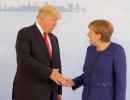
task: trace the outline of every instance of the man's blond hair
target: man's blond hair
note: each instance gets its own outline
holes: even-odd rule
[[[42,7],[41,7],[39,11],[37,16],[42,15],[42,16],[46,16],[51,15],[57,18],[57,19],[61,18],[61,15],[58,9],[55,7],[51,5],[46,5]]]

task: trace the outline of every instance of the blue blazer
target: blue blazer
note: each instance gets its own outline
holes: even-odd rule
[[[75,86],[71,88],[75,89],[74,90],[83,85],[82,100],[125,100],[126,90],[126,58],[125,53],[123,47],[118,44],[112,42],[109,46],[108,48],[103,51],[96,51],[96,47],[94,46],[90,46],[87,48],[87,52],[83,69],[83,74],[73,79],[75,83]]]

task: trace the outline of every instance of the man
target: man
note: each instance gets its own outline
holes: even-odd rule
[[[27,27],[24,28],[19,31],[18,34],[16,42],[17,65],[17,70],[14,82],[13,93],[13,99],[16,100],[61,100],[62,88],[60,84],[65,84],[65,78],[60,74],[61,72],[61,65],[58,41],[55,35],[51,33],[55,27],[57,23],[58,20],[61,16],[59,12],[55,7],[50,5],[46,5],[39,10],[36,20],[36,22],[34,25]]]

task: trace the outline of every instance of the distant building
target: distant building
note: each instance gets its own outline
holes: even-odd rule
[[[37,2],[35,2],[35,6],[37,6]]]
[[[55,6],[62,12],[68,12],[68,9],[66,7],[62,6]]]
[[[1,3],[0,5],[0,12],[1,10]]]
[[[68,11],[72,12],[73,8],[73,4],[69,3],[71,4],[68,4]]]
[[[45,5],[48,5],[48,2],[45,2]]]
[[[7,9],[7,7],[8,6],[4,5],[4,9]]]
[[[78,3],[75,5],[75,10],[78,11],[80,10],[80,7]]]
[[[28,6],[31,6],[31,4],[29,0],[28,2]]]
[[[23,1],[22,3],[17,6],[19,7],[7,7],[5,4],[2,10],[1,5],[0,6],[0,10],[3,11],[29,11],[29,12],[33,11],[37,11],[41,8],[38,6],[37,5],[36,1],[34,5],[33,4],[32,6],[30,1],[28,1],[27,5],[23,4]],[[67,3],[67,6],[61,6],[57,5],[56,7],[62,12],[79,12],[80,9],[81,11],[81,9],[78,3],[75,5],[74,5],[71,3]],[[48,5],[48,2],[45,2],[45,5]]]

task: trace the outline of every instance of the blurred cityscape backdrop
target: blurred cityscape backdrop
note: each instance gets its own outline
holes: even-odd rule
[[[119,43],[125,48],[125,50],[127,58],[127,95],[126,100],[130,100],[130,95],[128,95],[130,92],[130,78],[128,77],[130,74],[130,61],[129,63],[130,57],[130,38],[129,40],[130,34],[130,27],[129,29],[130,23],[130,5],[129,7],[130,1],[128,0],[123,1],[121,0],[86,0],[0,0],[0,100],[11,100],[12,88],[13,81],[16,70],[16,59],[15,46],[16,38],[18,30],[22,28],[23,27],[28,26],[34,24],[38,9],[42,6],[48,4],[52,4],[56,6],[61,11],[62,17],[58,22],[58,24],[56,28],[53,33],[58,37],[60,45],[61,57],[63,73],[64,76],[71,78],[73,78],[81,74],[84,62],[85,55],[86,53],[86,49],[89,44],[88,39],[86,34],[88,30],[87,26],[89,22],[95,19],[106,19],[112,22],[114,26],[114,32],[112,37],[112,41]],[[63,100],[81,100],[82,88],[82,87],[73,92],[71,88],[63,88]]]

